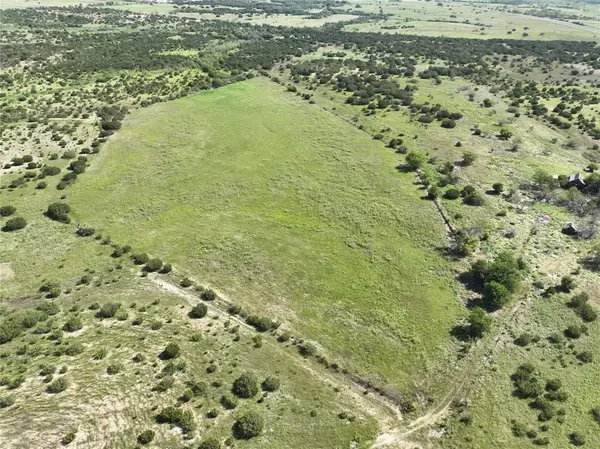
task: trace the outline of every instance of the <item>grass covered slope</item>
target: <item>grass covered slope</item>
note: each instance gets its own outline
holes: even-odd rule
[[[218,288],[250,311],[288,322],[303,336],[324,345],[328,358],[373,379],[385,379],[403,388],[417,371],[423,379],[424,363],[445,340],[459,310],[447,264],[435,251],[443,245],[444,228],[432,205],[422,201],[412,174],[399,174],[394,168],[397,163],[392,152],[342,120],[260,78],[135,112],[101,154],[87,175],[68,196],[74,220],[100,228],[103,234],[175,264],[178,270]]]

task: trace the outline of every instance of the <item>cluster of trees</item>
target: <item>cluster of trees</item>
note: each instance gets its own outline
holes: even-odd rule
[[[493,310],[499,309],[508,303],[512,295],[518,291],[522,279],[523,273],[527,267],[523,260],[515,258],[514,255],[508,252],[501,252],[492,262],[481,259],[474,262],[471,266],[470,272],[477,286],[483,290],[483,302],[486,308]]]

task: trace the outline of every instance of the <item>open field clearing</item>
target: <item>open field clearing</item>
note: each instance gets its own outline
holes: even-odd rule
[[[516,6],[480,3],[428,2],[410,0],[399,2],[353,2],[360,7],[360,11],[373,13],[380,12],[391,15],[383,20],[347,25],[345,29],[352,31],[360,31],[411,34],[430,36],[440,36],[470,38],[511,38],[535,40],[600,40],[600,22],[597,17],[600,10],[596,5],[587,5],[589,11],[582,11],[572,19],[573,10],[561,13],[560,9],[554,14],[558,17],[570,17],[561,21],[550,15],[546,17],[533,15],[537,10],[527,6]]]
[[[285,0],[281,1],[203,0],[88,2],[7,0],[0,5],[0,440],[1,449],[94,448],[253,449],[567,449],[600,447],[600,48],[600,5],[581,0],[534,3]]]
[[[413,186],[414,177],[394,172],[394,156],[360,132],[335,117],[299,101],[265,80],[255,80],[138,112],[101,156],[95,170],[69,197],[77,221],[99,227],[105,235],[175,263],[182,272],[218,288],[249,309],[282,320],[323,346],[331,360],[343,360],[346,368],[406,389],[415,370],[422,369],[430,355],[438,352],[459,309],[447,265],[435,251],[435,245],[443,245],[443,225],[433,208],[420,202],[421,192]],[[419,213],[407,213],[411,203]],[[96,212],[99,208],[105,211],[100,217]]]

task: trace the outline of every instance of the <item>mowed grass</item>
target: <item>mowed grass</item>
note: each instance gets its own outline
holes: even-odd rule
[[[437,357],[460,310],[447,264],[436,250],[446,243],[442,222],[430,203],[422,201],[412,174],[397,173],[395,155],[368,135],[264,79],[256,79],[135,112],[101,152],[98,159],[68,194],[75,221],[95,226],[114,240],[173,263],[177,270],[218,288],[249,311],[281,320],[284,325],[323,346],[326,357],[366,377],[406,388],[417,372],[421,383],[427,378],[426,361]]]

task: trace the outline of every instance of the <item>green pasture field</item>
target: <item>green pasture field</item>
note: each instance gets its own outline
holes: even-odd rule
[[[425,384],[426,362],[442,355],[441,350],[460,310],[448,264],[435,250],[445,244],[442,223],[432,205],[419,199],[424,194],[413,185],[413,175],[395,171],[396,157],[379,143],[329,113],[298,99],[265,79],[257,79],[135,112],[101,152],[88,171],[67,194],[74,221],[96,227],[115,241],[173,263],[179,271],[221,290],[250,311],[273,317],[323,346],[326,357],[377,382],[406,388],[417,371]]]
[[[583,26],[567,21],[514,13],[514,9],[528,10],[520,5],[501,5],[463,2],[459,3],[443,2],[441,7],[437,2],[429,2],[409,0],[400,2],[383,2],[361,1],[352,3],[361,6],[361,11],[375,13],[382,12],[393,16],[386,20],[348,25],[344,29],[356,31],[413,34],[429,36],[438,36],[476,38],[503,38],[540,40],[600,40],[600,21],[594,20],[582,21]],[[598,17],[599,9],[593,5],[588,5],[590,10],[585,13],[586,17]],[[578,11],[568,9],[571,14]],[[391,26],[398,28],[384,29]]]

